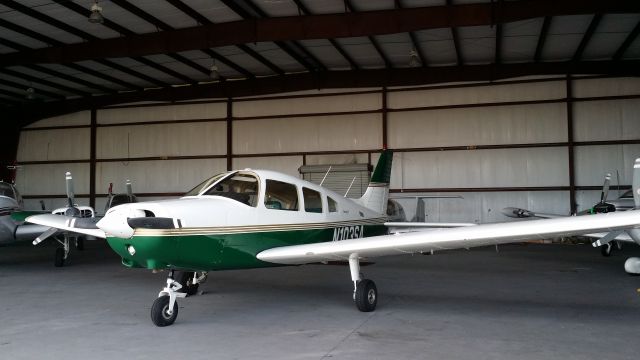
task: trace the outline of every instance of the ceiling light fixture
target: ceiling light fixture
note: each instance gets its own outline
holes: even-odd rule
[[[409,62],[409,67],[419,67],[421,63],[416,51],[413,47],[409,54],[410,57]]]
[[[102,14],[102,8],[98,5],[98,1],[96,0],[95,0],[94,4],[91,7],[91,13],[88,19],[89,23],[96,23],[101,24],[104,22],[104,18]]]
[[[219,80],[220,78],[220,76],[219,69],[214,60],[210,68],[210,75],[211,79],[215,80]]]
[[[31,100],[35,99],[35,89],[31,87],[30,87],[26,89],[26,93],[25,97],[27,100]]]

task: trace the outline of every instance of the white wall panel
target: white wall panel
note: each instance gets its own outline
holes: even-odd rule
[[[306,158],[306,164],[309,165],[339,164],[345,164],[368,163],[368,154],[362,153],[357,154],[343,154],[321,155],[308,155]],[[377,162],[373,162],[374,165]]]
[[[22,165],[16,173],[16,186],[23,195],[62,195],[66,194],[65,172],[71,172],[74,180],[74,192],[78,194],[89,194],[89,163],[67,163],[65,164],[44,164]]]
[[[601,185],[604,180],[604,176],[608,173],[612,173],[612,184],[616,184],[616,169],[620,175],[620,180],[621,184],[631,184],[632,180],[632,169],[634,160],[640,156],[640,145],[612,145],[590,146],[580,146],[575,148],[575,169],[576,185],[581,186],[592,186]]]
[[[460,88],[389,92],[388,103],[389,108],[397,109],[404,108],[438,106],[461,104],[472,104],[502,102],[535,100],[558,99],[566,97],[565,83],[561,81],[515,84]]]
[[[18,161],[74,160],[88,159],[90,155],[90,129],[86,128],[78,128],[74,129],[47,130],[27,131],[21,131],[17,157]]]
[[[60,198],[34,199],[24,199],[24,209],[29,210],[41,210],[41,206],[40,201],[44,202],[45,208],[46,211],[50,211],[67,206],[67,200],[65,196]],[[76,197],[74,202],[78,205],[85,206],[89,206],[91,200],[87,197]],[[104,204],[101,208],[97,207],[98,213],[103,214]]]
[[[640,99],[600,101],[574,102],[574,141],[580,141],[617,140],[640,139]]]
[[[382,93],[374,93],[372,94],[346,94],[338,96],[317,97],[263,100],[259,100],[236,102],[233,103],[233,113],[234,117],[247,117],[292,114],[317,113],[375,110],[381,108],[382,100]]]
[[[545,142],[565,142],[567,138],[566,113],[566,104],[545,104],[438,110],[399,112],[390,112],[388,120],[388,138],[389,146],[394,148],[432,147],[466,145],[510,144]]]
[[[134,193],[186,192],[213,175],[226,171],[226,159],[192,159],[188,160],[171,160],[124,162],[110,162],[96,163],[96,188],[98,193],[106,193],[110,182],[114,182],[114,187],[118,192],[122,192],[122,187],[127,179],[131,180]]]
[[[41,120],[27,126],[27,128],[49,127],[58,126],[77,126],[90,125],[90,111],[82,111],[74,113],[58,116]]]
[[[122,127],[101,127],[97,129],[97,159],[116,158],[162,156],[216,155],[222,155],[226,153],[226,122],[210,122],[200,123],[139,125]]]
[[[217,119],[226,117],[226,103],[210,103],[145,107],[103,109],[98,111],[97,116],[97,120],[98,124],[114,124],[151,121],[181,120],[198,119]]]
[[[101,215],[105,213],[105,208],[107,201],[106,195],[101,197],[97,197],[95,201],[95,210],[97,214]],[[139,202],[156,201],[160,200],[171,199],[175,199],[179,198],[178,196],[166,197],[157,197],[137,196],[138,203]],[[124,190],[118,190],[117,193],[124,193]],[[116,186],[114,183],[114,193]],[[135,188],[134,193],[135,195]],[[88,204],[88,198],[87,201]]]
[[[247,168],[256,169],[263,169],[276,171],[291,175],[292,176],[300,178],[299,167],[302,166],[303,162],[302,156],[288,156],[284,157],[261,157],[239,158],[233,159],[233,169],[243,169]]]
[[[602,79],[579,79],[573,81],[573,96],[578,97],[616,96],[621,95],[635,95],[640,94],[640,79],[634,78],[604,78]]]
[[[381,114],[364,114],[362,115],[305,117],[281,119],[234,121],[233,126],[233,153],[238,154],[250,154],[288,152],[306,152],[336,150],[359,150],[381,148]]]
[[[399,189],[408,188],[448,188],[489,187],[528,187],[551,186],[568,186],[568,153],[566,148],[560,147],[546,148],[479,150],[435,152],[423,152],[399,153],[395,154],[393,166],[391,187]]]

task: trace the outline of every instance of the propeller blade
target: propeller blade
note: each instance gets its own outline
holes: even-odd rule
[[[635,209],[640,209],[640,158],[637,158],[634,164],[632,186],[633,195],[634,199]]]
[[[127,195],[131,198],[133,194],[132,188],[132,184],[130,180],[128,178],[126,181],[126,185]]]
[[[524,218],[535,217],[536,215],[535,213],[526,209],[517,208],[511,207],[506,207],[501,210],[502,214],[508,217],[515,218]]]
[[[603,190],[602,188],[600,203],[602,203],[606,202],[608,195],[610,185],[611,175],[610,173],[607,173],[605,177],[605,180],[603,186]]]
[[[46,231],[37,237],[36,238],[32,243],[33,245],[37,245],[41,242],[45,240],[59,231],[57,230],[59,229],[51,227],[53,228],[50,228]]]
[[[66,191],[68,202],[68,207],[72,208],[73,206],[74,208],[74,196],[73,183],[73,179],[70,172],[66,172],[66,178],[65,176],[66,186]]]

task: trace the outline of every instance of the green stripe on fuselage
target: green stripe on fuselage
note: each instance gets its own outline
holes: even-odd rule
[[[112,249],[121,256],[124,265],[130,267],[141,267],[151,269],[161,269],[172,268],[205,271],[267,267],[281,265],[260,261],[255,256],[262,251],[276,247],[333,241],[334,238],[343,239],[381,235],[386,233],[386,226],[380,225],[362,225],[364,234],[355,233],[336,235],[341,228],[331,228],[304,230],[202,235],[142,236],[135,236],[130,239],[108,237],[107,240]],[[131,256],[126,248],[131,245],[135,248],[135,254]]]

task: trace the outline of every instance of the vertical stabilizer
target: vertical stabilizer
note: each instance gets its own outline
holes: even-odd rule
[[[388,198],[393,156],[393,152],[389,150],[384,150],[381,155],[376,166],[367,190],[361,198],[357,200],[360,204],[372,210],[382,214],[386,213]]]

